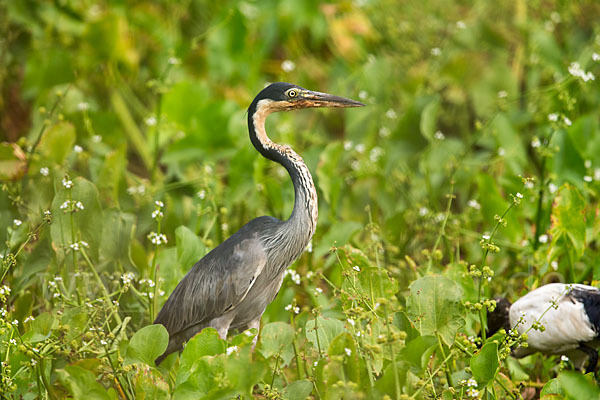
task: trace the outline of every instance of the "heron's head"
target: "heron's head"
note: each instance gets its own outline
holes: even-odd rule
[[[305,89],[299,86],[283,82],[280,82],[271,84],[263,89],[255,98],[249,109],[250,111],[268,114],[273,112],[307,108],[326,107],[335,107],[339,108],[356,107],[364,106],[364,104],[350,99]]]

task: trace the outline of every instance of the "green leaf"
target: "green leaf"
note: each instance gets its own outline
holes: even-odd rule
[[[130,340],[127,352],[125,363],[129,364],[141,362],[151,366],[154,366],[155,359],[164,353],[167,348],[169,337],[167,330],[162,324],[155,324],[144,327],[135,333]]]
[[[205,247],[201,242],[197,235],[187,227],[182,225],[175,229],[176,238],[177,258],[179,264],[187,268],[191,268],[198,260],[204,256],[205,252]]]
[[[356,344],[349,332],[343,332],[334,338],[326,353],[332,361],[326,367],[326,372],[329,376],[327,379],[328,382],[334,382],[338,380],[348,380],[359,383],[360,379],[360,374],[359,355],[356,346]],[[332,379],[335,375],[336,379]]]
[[[558,395],[564,396],[566,394],[561,385],[561,384],[557,378],[552,378],[554,379],[551,379],[545,384],[540,393],[540,397],[543,398],[543,396]]]
[[[55,323],[55,317],[51,314],[46,312],[39,315],[32,321],[30,330],[24,339],[31,343],[39,342],[45,340],[50,336],[52,327]]]
[[[322,192],[326,202],[329,203],[333,213],[337,208],[337,201],[339,197],[343,183],[343,182],[335,172],[338,168],[341,158],[344,153],[343,145],[339,142],[332,142],[326,146],[320,156],[319,162],[316,173],[318,180],[317,180],[319,188]]]
[[[321,239],[319,244],[314,248],[314,257],[318,258],[328,253],[332,246],[336,246],[339,247],[349,242],[350,238],[357,232],[362,229],[363,225],[354,221],[341,221],[343,222],[338,222],[332,225],[329,230]]]
[[[42,155],[47,158],[58,164],[62,164],[69,153],[72,152],[76,137],[75,128],[70,122],[58,122],[45,131],[43,134],[39,144],[39,150]]]
[[[434,137],[436,129],[437,123],[437,117],[440,105],[440,100],[437,98],[435,98],[426,105],[421,113],[420,128],[421,133],[426,139],[430,141],[434,141]]]
[[[409,286],[410,294],[407,300],[407,314],[422,335],[439,335],[448,346],[452,345],[457,330],[465,324],[464,311],[461,301],[461,290],[456,283],[443,276],[436,275],[422,277],[415,281]]]
[[[552,221],[552,227],[550,231],[552,235],[552,242],[550,248],[549,257],[550,261],[555,259],[564,254],[569,254],[571,264],[578,261],[583,255],[585,249],[586,225],[584,214],[586,202],[578,190],[574,187],[568,184],[561,186],[555,199],[551,217]]]
[[[288,365],[294,355],[292,345],[295,334],[294,329],[289,324],[282,322],[274,322],[266,325],[262,328],[260,344],[260,351],[265,358],[269,358],[276,354],[279,354],[283,361],[283,365]]]
[[[305,400],[309,397],[312,392],[313,388],[313,384],[309,381],[305,380],[299,380],[291,383],[286,387],[285,391],[287,400]]]
[[[324,352],[328,349],[333,339],[341,333],[345,331],[344,324],[339,320],[331,318],[318,316],[315,321],[315,319],[308,320],[305,326],[306,336],[308,340],[312,343],[314,348]]]
[[[105,400],[117,400],[118,396],[113,388],[108,389],[108,390],[96,381],[96,375],[92,372],[78,366],[67,366],[62,370],[57,371],[58,377],[64,387],[68,389],[69,393],[76,399]]]
[[[11,143],[0,143],[0,180],[15,180],[21,178],[27,170],[27,162],[25,154],[17,144]]]
[[[498,344],[494,342],[489,342],[484,345],[480,351],[471,358],[470,365],[473,375],[479,384],[484,386],[494,379],[499,366],[498,351]]]
[[[400,358],[414,366],[417,372],[422,372],[429,360],[429,357],[438,345],[438,339],[434,336],[427,335],[425,336],[420,336],[408,343],[400,352]]]
[[[129,251],[130,243],[136,219],[133,214],[124,213],[117,209],[111,209],[104,212],[103,232],[101,242],[101,254],[103,259],[114,261],[129,261]]]
[[[219,338],[218,333],[214,328],[209,327],[204,329],[187,342],[180,359],[180,368],[177,375],[176,385],[179,385],[186,381],[194,370],[199,367],[196,364],[198,360],[205,356],[213,356],[225,352],[226,348],[226,344],[223,340]]]
[[[587,377],[579,373],[568,371],[563,371],[557,378],[568,399],[578,400],[585,399],[600,399],[600,390],[597,385],[593,383],[591,379],[587,379]]]

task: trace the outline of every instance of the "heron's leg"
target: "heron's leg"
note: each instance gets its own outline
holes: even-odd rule
[[[233,314],[226,314],[218,318],[212,319],[209,325],[210,326],[216,329],[221,339],[226,340],[229,328],[234,316]]]
[[[252,343],[252,349],[253,351],[256,345],[260,329],[260,323],[261,317],[259,317],[249,323],[248,324],[247,329],[251,329],[255,328],[257,331],[257,332],[253,339]]]

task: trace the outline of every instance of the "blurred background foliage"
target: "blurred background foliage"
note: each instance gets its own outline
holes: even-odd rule
[[[478,301],[476,286],[457,261],[480,262],[480,239],[491,232],[498,216],[513,202],[509,194],[524,197],[502,222],[495,240],[501,251],[487,259],[496,276],[484,289],[488,297],[507,293],[514,298],[523,290],[550,281],[590,282],[600,279],[597,206],[600,187],[600,141],[598,113],[600,94],[594,75],[600,71],[600,4],[595,1],[527,1],[491,2],[434,0],[422,1],[365,0],[321,2],[313,0],[220,1],[55,1],[0,0],[0,176],[4,182],[0,199],[0,237],[6,244],[3,256],[16,255],[14,263],[4,263],[4,282],[12,288],[13,312],[23,317],[61,308],[48,291],[46,280],[62,274],[65,280],[87,262],[68,247],[79,240],[89,244],[86,257],[110,291],[120,286],[120,275],[131,271],[137,280],[152,279],[157,265],[161,293],[153,307],[158,307],[196,260],[253,217],[266,214],[287,219],[293,204],[293,190],[284,169],[259,157],[248,141],[245,110],[255,94],[270,82],[281,81],[361,100],[369,106],[355,110],[302,111],[271,116],[266,127],[275,141],[290,144],[304,159],[314,175],[319,194],[319,223],[311,247],[293,267],[303,278],[301,286],[287,279],[276,301],[267,310],[262,323],[289,320],[285,305],[295,301],[305,313],[320,305],[323,315],[343,319],[345,302],[332,291],[313,296],[320,274],[340,287],[345,275],[332,246],[352,245],[380,261],[397,284],[400,310],[412,281],[431,272],[442,273],[458,282],[464,301]],[[149,323],[150,292],[141,300],[127,292],[120,301],[119,314],[132,317],[130,333]],[[158,226],[151,216],[157,199],[165,202],[164,217],[157,228],[169,241],[160,251],[146,236]],[[535,358],[526,365],[533,377],[547,378],[553,374]],[[82,202],[86,209],[66,214],[60,206],[72,198]],[[479,319],[467,315],[465,334],[477,334]],[[53,212],[51,229],[44,228],[45,210]],[[100,287],[87,287],[87,299],[100,294]],[[64,179],[74,181],[73,189],[63,186]],[[536,179],[524,184],[521,177]]]

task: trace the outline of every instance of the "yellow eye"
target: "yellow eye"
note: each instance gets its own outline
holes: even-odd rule
[[[297,96],[298,95],[298,91],[294,89],[290,89],[287,93],[288,97],[293,98]]]

